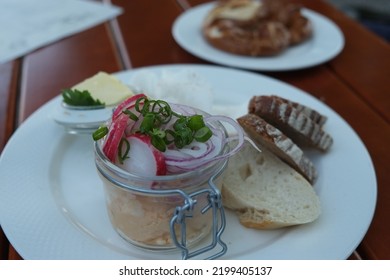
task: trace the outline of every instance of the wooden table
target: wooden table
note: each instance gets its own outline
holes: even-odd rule
[[[19,59],[0,65],[0,151],[2,151],[7,141],[20,124],[39,107],[59,93],[60,89],[71,86],[99,71],[114,72],[148,65],[186,63],[209,63],[188,53],[175,42],[171,34],[172,23],[184,10],[207,1],[197,0],[138,0],[126,1],[112,0],[113,4],[123,7],[124,13],[118,18],[39,49]],[[390,67],[390,47],[386,42],[323,1],[319,0],[299,0],[306,7],[323,14],[334,21],[342,30],[346,40],[344,49],[335,59],[322,65],[299,71],[263,73],[291,84],[311,94],[321,100],[336,111],[349,123],[362,139],[372,158],[376,171],[378,186],[378,197],[376,213],[368,232],[350,259],[390,259],[390,228],[387,223],[390,212],[390,176],[388,170],[390,163],[390,155],[389,151],[390,135],[389,123],[390,117],[389,79]],[[0,230],[0,259],[22,259]]]

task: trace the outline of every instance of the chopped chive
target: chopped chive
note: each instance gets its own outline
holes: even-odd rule
[[[140,126],[140,129],[141,133],[147,133],[152,130],[155,126],[155,115],[151,113],[147,113],[144,117]]]
[[[120,163],[123,164],[124,160],[128,158],[128,156],[130,149],[130,145],[129,141],[125,138],[122,138],[119,145],[118,152],[118,158]],[[125,144],[125,151],[123,154],[123,146]]]
[[[195,140],[199,142],[206,142],[212,135],[212,131],[205,123],[202,115],[198,114],[190,116],[185,116],[173,111],[168,102],[161,100],[150,100],[144,96],[136,100],[133,112],[128,109],[123,110],[124,114],[128,115],[129,119],[135,122],[140,122],[139,127],[139,132],[151,136],[152,146],[161,151],[165,151],[168,145],[174,145],[180,149],[190,144]],[[129,142],[124,138],[120,142],[120,146],[118,150],[118,157],[121,164],[126,159],[129,152],[130,146]],[[93,140],[98,140],[105,136],[109,131],[107,127],[101,127],[93,133]],[[172,120],[172,116],[176,118],[172,126],[173,129],[164,129],[163,125],[168,123]]]
[[[159,137],[156,135],[152,135],[151,140],[152,145],[157,149],[162,152],[165,152],[166,150],[166,144],[164,140],[164,138]]]
[[[103,127],[99,127],[92,135],[94,141],[96,141],[104,137],[108,132],[108,128],[105,126],[101,126]]]
[[[138,121],[139,119],[137,115],[136,115],[132,112],[129,110],[127,109],[122,112],[130,117],[129,118],[133,120],[134,121]]]
[[[204,126],[195,133],[194,137],[196,141],[204,143],[205,142],[211,138],[212,134],[212,132],[209,127],[205,126]]]
[[[203,127],[205,127],[205,124],[203,120],[203,116],[201,115],[195,115],[188,117],[188,127],[192,129],[190,130],[197,131]]]

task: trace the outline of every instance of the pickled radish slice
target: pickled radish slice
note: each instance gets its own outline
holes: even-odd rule
[[[141,93],[130,97],[118,105],[115,109],[113,113],[112,120],[114,120],[119,116],[121,115],[124,110],[129,108],[134,107],[134,106],[136,102],[139,98],[145,97],[147,96]]]
[[[108,135],[107,136],[103,145],[103,151],[104,153],[111,162],[115,162],[119,145],[120,142],[123,136],[125,130],[128,124],[129,120],[128,116],[124,114],[120,114],[111,124]]]
[[[121,166],[124,169],[133,174],[136,174],[142,176],[147,176],[166,175],[166,166],[165,159],[163,153],[159,151],[151,144],[151,140],[150,136],[144,134],[136,133],[126,138],[130,145],[130,149],[126,159]]]

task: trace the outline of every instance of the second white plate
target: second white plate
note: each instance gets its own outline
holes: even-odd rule
[[[204,20],[207,14],[213,7],[216,3],[207,3],[193,7],[179,16],[174,23],[172,29],[173,37],[180,46],[192,54],[198,57],[211,62],[232,67],[254,70],[271,71],[283,71],[300,69],[314,66],[330,60],[340,53],[344,46],[344,37],[339,27],[326,17],[318,13],[308,9],[303,9],[303,14],[311,20],[313,27],[313,37],[301,44],[289,48],[280,55],[269,57],[250,57],[232,54],[217,49],[208,44],[201,32],[201,28]]]

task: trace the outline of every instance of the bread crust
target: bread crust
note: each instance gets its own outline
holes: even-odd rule
[[[333,138],[321,128],[327,118],[310,108],[276,96],[255,96],[251,98],[248,107],[249,113],[259,116],[267,122],[281,130],[284,134],[290,138],[298,145],[302,147],[312,147],[324,152],[328,150],[333,143]]]
[[[247,114],[237,119],[238,122],[253,141],[257,142],[261,146],[265,147],[274,153],[285,162],[301,174],[312,184],[314,184],[318,175],[316,168],[309,158],[306,157],[304,153],[293,141],[277,128],[273,126],[257,115],[251,114]]]
[[[258,96],[253,96],[250,101],[249,104],[249,111],[256,110],[256,106],[261,106],[261,103],[266,102],[272,102],[272,100],[279,100],[279,102],[282,102],[288,104],[288,105],[293,107],[297,112],[305,114],[308,117],[314,122],[318,124],[319,126],[323,126],[326,122],[327,121],[327,117],[314,109],[297,102],[283,98],[279,96],[273,95],[260,95]]]

